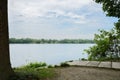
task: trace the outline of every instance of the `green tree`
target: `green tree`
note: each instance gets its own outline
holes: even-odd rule
[[[112,31],[99,30],[100,32],[100,34],[95,34],[94,42],[96,43],[93,47],[89,47],[91,48],[84,50],[88,53],[89,57],[88,59],[91,60],[109,60],[107,59],[111,60],[111,58],[114,58],[115,59],[120,57],[119,54],[119,50],[118,48],[117,50],[118,46],[115,42],[116,38],[115,40],[116,36],[114,36],[118,34],[117,33],[115,29],[110,30]]]
[[[101,57],[104,58],[106,57],[105,53],[108,48],[109,43],[109,39],[108,34],[109,36],[108,32],[107,32],[103,30],[102,31],[101,29],[100,34],[95,34],[94,41],[94,42],[97,44],[92,47],[90,47],[90,48],[85,50],[89,55],[88,59],[91,60],[99,60]]]
[[[117,36],[116,36],[119,40],[120,38],[120,18],[117,23],[113,24],[115,25],[116,33],[117,31]]]
[[[104,12],[106,12],[107,16],[110,16],[120,18],[120,0],[93,0],[97,3],[98,3],[102,4],[103,8],[102,6]]]
[[[8,14],[7,9],[7,0],[0,0],[0,80],[7,80],[9,76],[13,74],[13,73],[10,62],[9,53],[9,43],[8,28],[8,17],[7,12]]]
[[[116,17],[119,19],[117,23],[115,23],[115,28],[114,28],[110,31],[100,30],[100,34],[95,34],[95,36],[94,40],[96,44],[95,46],[91,47],[90,48],[90,49],[85,50],[89,55],[89,60],[98,60],[108,58],[112,59],[113,58],[120,58],[120,45],[119,47],[120,41],[120,0],[96,0],[94,1],[103,5],[102,8],[103,6],[103,11],[107,13],[106,14],[107,16]]]
[[[102,4],[102,8],[105,13],[106,11],[106,14],[107,16],[116,17],[118,18],[118,22],[114,25],[117,25],[115,26],[118,32],[119,32],[119,37],[120,35],[120,0],[95,0],[96,3],[98,3]]]
[[[120,37],[120,0],[93,0],[97,3],[98,3],[102,4],[102,8],[104,12],[105,12],[107,16],[114,17],[118,18],[118,22],[114,24],[116,25],[115,26],[118,32],[118,33]]]

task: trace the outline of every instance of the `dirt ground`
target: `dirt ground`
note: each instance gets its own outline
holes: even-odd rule
[[[81,67],[69,67],[67,68],[60,68],[56,69],[58,75],[55,80],[120,80],[120,70],[116,70],[108,69],[95,68]]]

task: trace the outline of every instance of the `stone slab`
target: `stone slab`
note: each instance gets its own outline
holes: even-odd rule
[[[100,62],[96,61],[91,61],[85,66],[97,67],[98,67],[98,66]]]
[[[88,61],[79,61],[79,64],[77,65],[81,66],[85,66],[90,62]]]
[[[66,62],[70,65],[78,65],[79,63],[80,62],[76,60],[77,61],[70,62]]]
[[[119,69],[120,69],[120,62],[112,62],[112,68]]]
[[[111,68],[111,62],[101,62],[98,67],[110,68]]]
[[[82,61],[76,60],[72,62],[66,62],[70,65],[71,65],[75,66],[73,65],[78,66],[83,66],[96,67],[100,67],[109,68],[120,69],[120,62],[112,62],[112,64],[111,66],[111,62],[106,62],[92,61]]]

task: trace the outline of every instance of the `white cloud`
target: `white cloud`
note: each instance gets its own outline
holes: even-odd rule
[[[97,31],[97,29],[102,28],[99,26],[106,26],[105,23],[107,23],[107,20],[105,20],[105,16],[101,15],[98,14],[102,13],[102,11],[101,7],[95,4],[96,3],[92,1],[94,0],[8,0],[9,2],[9,11],[10,33],[10,37],[21,37],[46,38],[93,38],[93,33]],[[112,22],[110,21],[108,21],[108,23]],[[110,24],[112,25],[112,23]]]
[[[27,18],[28,19],[32,19],[36,17],[41,17],[52,18],[56,17],[56,18],[60,16],[67,17],[71,19],[71,21],[77,24],[83,24],[87,23],[87,20],[85,16],[85,12],[84,14],[78,14],[73,11],[76,9],[80,9],[89,4],[92,4],[90,3],[94,1],[90,0],[76,0],[78,1],[72,0],[9,0],[10,10],[9,12],[12,12],[9,14],[21,15]]]
[[[72,0],[9,0],[9,2],[11,9],[15,12],[19,12],[17,13],[23,15],[27,17],[43,16],[50,16],[50,15],[46,13],[49,13],[50,11],[54,11],[57,15],[62,15],[63,13],[63,16],[66,12],[66,11],[70,10],[74,10],[75,9],[80,8],[90,3],[92,0],[76,0],[78,1]]]
[[[50,18],[57,17],[61,16],[66,17],[73,19],[72,21],[75,23],[79,24],[83,24],[87,23],[87,21],[86,14],[90,14],[91,13],[86,13],[78,14],[75,12],[73,11],[77,9],[77,10],[85,7],[89,5],[89,11],[90,9],[92,13],[93,11],[92,12],[91,7],[94,8],[94,11],[97,11],[97,7],[96,10],[93,4],[92,6],[93,2],[93,0],[76,0],[78,1],[72,0],[9,0],[10,10],[9,12],[13,12],[10,14],[23,15],[24,17],[28,17],[26,18],[31,19],[35,17],[45,17]]]

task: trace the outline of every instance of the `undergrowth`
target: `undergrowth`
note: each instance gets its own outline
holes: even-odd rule
[[[45,79],[49,80],[53,80],[51,79],[54,78],[56,75],[54,68],[46,68],[47,64],[45,63],[32,63],[28,64],[28,65],[16,68],[13,69],[15,73],[15,75],[10,77],[10,79],[8,80],[47,80]]]

